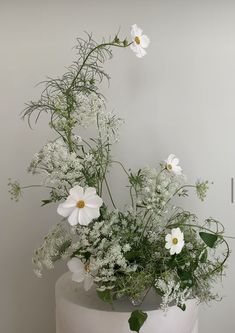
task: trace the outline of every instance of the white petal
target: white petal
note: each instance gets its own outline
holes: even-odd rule
[[[85,203],[86,207],[94,208],[98,208],[102,206],[103,202],[103,200],[97,195],[93,195],[95,196],[91,196],[88,198],[84,198]]]
[[[63,204],[63,207],[66,208],[73,208],[75,207],[77,202],[73,197],[69,196]]]
[[[84,199],[88,198],[88,197],[96,195],[96,189],[93,187],[88,187],[85,191],[84,195]]]
[[[179,166],[174,166],[173,171],[176,175],[181,175],[182,173],[182,168]]]
[[[179,163],[179,159],[176,157],[175,156],[172,160],[172,165],[173,165],[177,166]]]
[[[85,207],[79,210],[79,223],[80,225],[84,225],[86,226],[92,221],[93,217],[93,216],[90,212],[91,208]]]
[[[131,35],[133,39],[137,36],[141,36],[142,34],[142,29],[140,28],[135,24],[133,26],[132,24],[131,31]]]
[[[70,224],[70,225],[74,226],[78,224],[79,222],[79,209],[77,208],[75,208],[71,214],[68,219],[68,221]]]
[[[68,217],[72,212],[74,208],[75,207],[66,207],[65,208],[64,203],[63,203],[59,204],[59,205],[57,209],[57,213],[62,216],[64,217]]]
[[[165,244],[165,248],[168,249],[170,249],[172,245],[172,243],[168,242]]]
[[[77,185],[75,187],[71,188],[69,192],[71,197],[75,199],[77,201],[81,199],[83,199],[84,193],[84,191],[82,187]]]
[[[137,52],[138,51],[138,47],[137,44],[134,43],[130,45],[130,48],[133,50],[131,51]]]
[[[181,231],[179,227],[175,228],[173,228],[171,233],[172,235],[172,237],[176,237],[177,239],[177,236],[181,234]]]
[[[72,279],[72,280],[79,283],[83,281],[84,281],[85,277],[85,272],[75,272],[74,274],[73,272]]]
[[[175,247],[172,246],[170,250],[170,255],[174,255],[175,253]]]
[[[165,237],[165,241],[167,242],[171,242],[172,238],[171,234],[167,234]]]
[[[68,261],[67,265],[70,271],[74,273],[75,272],[85,271],[84,270],[84,265],[80,259],[75,257],[73,258],[72,259]]]
[[[138,45],[136,47],[136,52],[135,52],[137,57],[141,58],[147,54],[147,53],[143,48]]]
[[[99,209],[95,208],[83,207],[85,208],[80,209],[79,212],[79,224],[82,225],[86,225],[86,226],[95,218],[99,217],[100,215]]]
[[[165,162],[168,164],[172,164],[172,160],[176,157],[175,156],[174,154],[170,154]]]
[[[147,48],[150,42],[149,38],[145,35],[142,35],[140,39],[140,46],[144,48]]]
[[[183,242],[178,245],[178,243],[175,247],[175,253],[178,254],[181,252],[184,245],[184,240]]]
[[[86,274],[85,276],[84,283],[84,289],[87,291],[92,287],[93,283],[93,278],[90,274]]]

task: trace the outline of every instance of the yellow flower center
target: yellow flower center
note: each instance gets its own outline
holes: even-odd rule
[[[137,35],[134,40],[135,40],[135,43],[139,45],[140,43],[140,39]]]
[[[84,269],[88,274],[90,271],[90,265],[88,263],[84,265]]]
[[[78,209],[79,208],[84,208],[85,207],[85,203],[84,200],[79,200],[76,205]]]
[[[178,242],[178,239],[177,238],[174,238],[173,237],[172,242],[175,246]]]
[[[171,171],[172,169],[172,165],[171,164],[167,164],[166,167],[168,171]]]

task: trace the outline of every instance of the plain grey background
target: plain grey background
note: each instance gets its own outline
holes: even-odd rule
[[[228,234],[235,235],[234,205],[230,199],[230,178],[235,176],[235,93],[235,1],[179,0],[114,1],[110,0],[54,0],[50,1],[18,0],[0,0],[0,119],[1,166],[0,181],[1,188],[0,253],[0,333],[55,333],[54,302],[54,282],[65,269],[63,264],[54,271],[47,273],[43,279],[37,279],[32,272],[31,260],[33,249],[40,244],[42,238],[52,225],[59,221],[55,206],[40,208],[40,200],[46,196],[39,189],[27,193],[18,205],[10,201],[6,186],[8,177],[16,178],[26,185],[35,181],[24,172],[33,154],[54,135],[47,126],[47,117],[43,118],[35,129],[31,130],[18,118],[25,102],[38,96],[40,89],[33,86],[46,77],[60,75],[75,57],[73,49],[76,36],[83,36],[83,31],[92,31],[97,39],[114,35],[120,27],[124,37],[129,35],[130,25],[137,23],[151,39],[148,55],[142,59],[137,59],[130,50],[115,50],[113,60],[107,64],[106,69],[112,75],[111,86],[104,88],[110,107],[127,120],[121,131],[121,141],[115,149],[115,155],[129,167],[137,168],[147,164],[154,165],[174,152],[180,159],[181,164],[191,183],[199,177],[215,181],[207,200],[203,205],[194,198],[185,200],[185,205],[203,217],[212,216],[224,222]],[[233,333],[235,329],[234,309],[235,305],[235,258],[232,254],[223,284],[217,288],[224,297],[223,302],[201,307],[200,318],[200,333]],[[116,199],[122,205],[125,200],[118,171],[114,170],[111,179]],[[235,249],[235,241],[230,240],[231,249]]]

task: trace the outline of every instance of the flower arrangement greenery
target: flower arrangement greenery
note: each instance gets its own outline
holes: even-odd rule
[[[47,198],[42,200],[42,205],[59,202],[57,213],[63,217],[61,222],[53,228],[45,238],[41,247],[36,250],[33,259],[36,274],[41,277],[43,267],[52,268],[58,260],[66,260],[74,281],[83,282],[86,291],[94,284],[101,299],[111,303],[122,297],[128,297],[134,305],[139,305],[152,287],[162,299],[161,307],[165,310],[172,302],[185,311],[185,301],[190,298],[195,298],[200,302],[206,302],[217,298],[212,289],[215,281],[221,277],[230,251],[224,235],[224,226],[219,222],[211,218],[200,223],[194,214],[177,206],[174,198],[187,196],[190,188],[194,189],[199,199],[203,201],[208,189],[208,182],[197,181],[195,185],[187,185],[177,158],[172,154],[157,167],[144,167],[136,171],[126,169],[122,163],[114,159],[111,153],[111,148],[118,138],[118,131],[123,119],[106,110],[104,97],[99,90],[101,80],[110,78],[103,68],[104,62],[112,57],[112,48],[131,48],[138,58],[145,55],[149,40],[135,24],[131,30],[131,41],[116,36],[108,41],[103,40],[100,44],[95,42],[89,33],[86,39],[78,38],[76,48],[78,54],[77,59],[61,78],[51,78],[44,82],[45,87],[39,100],[28,103],[24,111],[23,118],[27,118],[30,126],[34,115],[36,123],[42,114],[47,113],[50,120],[49,125],[56,135],[54,140],[45,144],[41,150],[34,156],[28,170],[31,174],[40,174],[44,177],[40,185],[22,186],[17,182],[9,181],[10,191],[13,198],[18,200],[24,188],[36,186],[46,187],[49,193]],[[125,174],[129,189],[130,199],[123,210],[118,209],[113,198],[111,189],[108,183],[107,176],[114,164],[119,165]],[[130,330],[138,332],[148,315],[137,308],[131,315],[129,320]],[[92,138],[79,136],[81,128],[87,128],[95,125],[97,135]],[[105,187],[113,207],[108,207],[102,195]]]

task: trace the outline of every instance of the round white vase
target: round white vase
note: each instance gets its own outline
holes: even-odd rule
[[[56,333],[130,333],[128,320],[132,311],[139,307],[133,307],[128,300],[119,301],[113,306],[100,300],[96,293],[95,288],[90,289],[88,292],[84,291],[83,284],[74,283],[71,279],[71,273],[69,272],[60,277],[56,284]],[[195,300],[190,300],[186,302],[186,311],[183,311],[176,306],[171,306],[166,313],[159,309],[160,297],[158,300],[155,295],[149,293],[140,308],[147,313],[149,316],[139,332],[143,333],[198,333],[198,306]]]

